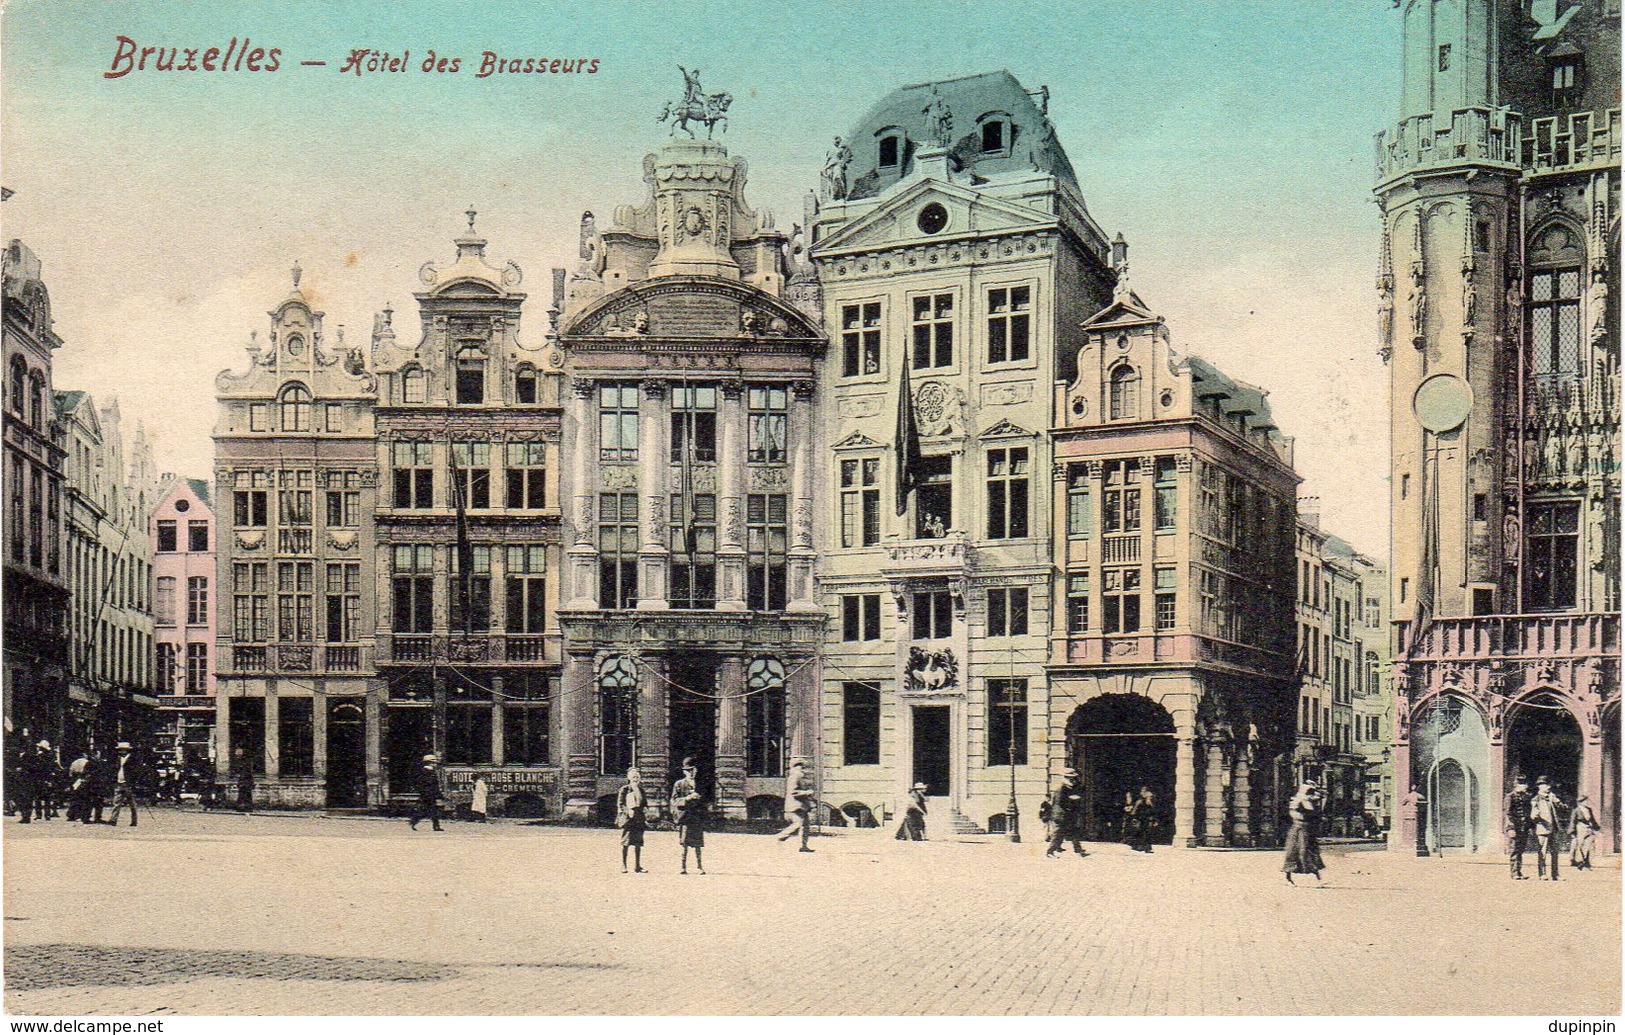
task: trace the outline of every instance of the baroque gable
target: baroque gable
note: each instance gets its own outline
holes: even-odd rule
[[[1059,220],[1049,212],[991,196],[983,192],[935,180],[925,180],[880,204],[875,208],[833,232],[815,247],[816,257],[827,259],[851,253],[933,244],[945,241],[972,238],[980,241],[990,237],[1036,231],[1054,230]],[[926,210],[933,205],[940,206],[947,218],[939,230],[926,232],[932,224]]]

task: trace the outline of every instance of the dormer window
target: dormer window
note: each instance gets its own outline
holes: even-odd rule
[[[308,389],[299,384],[291,384],[282,391],[279,401],[281,430],[285,432],[307,432],[311,430],[311,419],[312,397]]]
[[[1132,419],[1138,416],[1138,399],[1139,377],[1132,365],[1122,364],[1111,373],[1109,388],[1108,412],[1110,420]]]
[[[902,135],[894,132],[881,137],[878,143],[878,166],[882,169],[894,169],[900,166],[902,154]]]
[[[484,402],[484,385],[485,363],[483,355],[473,346],[459,352],[456,363],[456,403],[460,405],[476,405]]]
[[[1553,105],[1560,108],[1573,107],[1578,103],[1581,80],[1580,55],[1568,55],[1553,59],[1551,66],[1552,100]]]
[[[1009,124],[1004,120],[995,118],[984,122],[981,127],[981,153],[986,154],[1007,151],[1010,145],[1009,136]]]
[[[537,375],[535,369],[527,364],[520,367],[516,374],[515,391],[516,403],[530,405],[537,403]]]
[[[422,404],[426,402],[426,393],[427,377],[423,369],[413,368],[403,372],[403,401],[407,404]]]

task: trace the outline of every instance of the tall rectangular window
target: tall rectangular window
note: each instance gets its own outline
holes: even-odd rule
[[[1027,727],[1028,723],[1027,682],[1026,678],[989,678],[987,682],[988,723],[987,766],[1025,765],[1027,761]]]
[[[1141,572],[1138,568],[1104,569],[1103,631],[1108,634],[1122,634],[1138,632],[1140,628],[1140,606]]]
[[[1154,527],[1157,532],[1174,530],[1177,520],[1177,470],[1175,457],[1159,457],[1155,459],[1154,478]]]
[[[1009,288],[995,288],[988,291],[988,362],[992,364],[1027,360],[1030,356],[1031,289],[1027,285]]]
[[[278,639],[286,643],[309,643],[314,641],[314,564],[307,561],[282,561],[277,563],[278,619]]]
[[[1093,516],[1090,483],[1086,467],[1080,464],[1073,464],[1068,467],[1067,480],[1067,531],[1070,538],[1089,539],[1093,529]]]
[[[526,671],[509,671],[504,679],[503,732],[505,765],[542,766],[550,763],[550,688],[547,673]]]
[[[452,629],[486,633],[491,627],[491,547],[487,545],[474,545],[468,551],[472,561],[471,569],[465,576],[461,569],[461,550],[451,550],[451,608],[450,623]]]
[[[1024,447],[988,449],[986,490],[987,498],[987,538],[992,539],[1025,538],[1029,533],[1029,491],[1028,474],[1029,450]]]
[[[842,305],[841,313],[842,373],[845,378],[877,373],[880,369],[881,331],[881,305],[877,302]]]
[[[233,751],[242,748],[245,761],[254,774],[263,774],[265,770],[265,699],[261,697],[236,697],[228,699],[228,737]]]
[[[484,359],[479,356],[477,349],[472,349],[459,356],[456,362],[455,376],[456,402],[460,405],[476,405],[484,402],[485,364]]]
[[[748,607],[753,610],[779,611],[785,609],[787,588],[787,497],[782,494],[748,494],[747,499],[746,530]]]
[[[637,570],[639,545],[638,496],[632,492],[620,493],[610,492],[599,494],[599,555],[600,571],[599,602],[602,609],[618,609],[634,607],[637,601]]]
[[[208,577],[194,576],[187,579],[187,625],[207,625],[209,618]]]
[[[269,565],[265,562],[238,562],[233,565],[234,617],[234,641],[246,643],[266,643],[269,639]]]
[[[878,765],[880,760],[880,733],[881,713],[879,684],[870,682],[844,682],[842,686],[843,710],[843,765]]]
[[[329,528],[358,528],[360,520],[360,477],[357,471],[334,472],[329,475],[328,488],[325,495],[326,503],[326,523]]]
[[[469,676],[455,676],[449,684],[445,716],[445,735],[446,761],[455,764],[489,764],[492,757],[492,733],[493,705],[490,692]]]
[[[285,776],[310,776],[314,774],[314,762],[313,697],[280,697],[278,704],[279,750],[279,772]]]
[[[491,505],[490,486],[491,480],[490,461],[490,443],[478,441],[453,441],[451,445],[453,488],[453,506],[460,504],[464,509],[477,510],[489,509]]]
[[[392,601],[393,605],[392,630],[397,633],[429,633],[433,630],[434,546],[426,544],[397,544],[393,547],[392,566]]]
[[[1530,611],[1556,611],[1574,608],[1577,595],[1577,565],[1579,534],[1579,504],[1575,502],[1530,504],[1525,512],[1527,521],[1525,574],[1526,582],[1525,608]]]
[[[546,623],[545,603],[546,547],[539,544],[509,545],[506,550],[506,609],[505,620],[507,633],[530,634],[544,632]]]
[[[987,591],[987,635],[991,637],[1018,636],[1028,634],[1028,615],[1029,591],[1026,587],[1015,588],[992,588]]]
[[[426,441],[402,441],[393,443],[393,506],[399,509],[427,509],[434,505],[433,497],[434,471],[432,444]]]
[[[600,718],[600,770],[603,775],[623,776],[633,763],[637,732],[637,690],[634,686],[601,686],[599,696]]]
[[[784,463],[787,457],[787,433],[788,389],[783,386],[753,386],[748,389],[748,461],[755,463]]]
[[[179,693],[181,688],[177,686],[179,675],[177,644],[164,642],[157,645],[157,666],[156,679],[158,691],[165,694]]]
[[[954,299],[951,292],[918,296],[911,298],[912,368],[917,370],[948,367],[953,365]]]
[[[268,527],[268,511],[267,492],[270,481],[269,472],[257,471],[253,472],[239,472],[235,479],[233,516],[235,528],[243,529]]]
[[[178,541],[177,522],[173,520],[158,520],[157,525],[157,544],[156,551],[162,553],[178,552]]]
[[[880,538],[880,498],[878,482],[879,458],[874,458],[840,460],[841,541],[843,548],[864,547],[878,545]]]
[[[1105,486],[1103,492],[1103,531],[1107,533],[1123,533],[1138,532],[1141,527],[1141,490],[1128,484],[1138,477],[1138,460],[1114,460],[1105,465]]]
[[[1530,278],[1529,328],[1530,372],[1537,376],[1579,373],[1581,280],[1578,266],[1534,271]]]
[[[953,611],[951,594],[946,591],[926,591],[913,594],[912,618],[913,634],[915,639],[941,639],[951,637]]]
[[[717,507],[715,494],[699,493],[693,496],[691,508],[682,495],[674,494],[670,497],[671,537],[671,582],[669,601],[672,608],[710,609],[716,606]]]
[[[635,462],[638,457],[640,391],[633,382],[606,382],[599,385],[599,410],[600,458],[607,462]]]
[[[919,465],[919,483],[915,492],[915,521],[917,538],[942,538],[954,527],[953,506],[953,459],[950,454],[922,456]]]
[[[155,624],[167,626],[175,624],[176,610],[177,578],[172,577],[160,577],[156,580],[155,601]]]
[[[1083,633],[1089,629],[1089,599],[1090,589],[1089,576],[1085,574],[1074,574],[1067,577],[1067,628],[1069,633]]]
[[[1157,567],[1154,572],[1155,606],[1156,629],[1160,631],[1172,630],[1175,626],[1177,609],[1177,570],[1172,567]]]
[[[715,460],[717,456],[717,390],[714,384],[676,384],[671,389],[670,439],[670,455],[674,462],[689,460],[707,462]]]
[[[360,562],[340,562],[326,564],[326,592],[325,607],[326,643],[351,643],[360,639]]]
[[[193,552],[206,552],[210,549],[209,540],[209,526],[207,521],[200,521],[194,520],[188,522],[188,551]]]
[[[756,692],[746,698],[746,775],[754,777],[778,777],[784,774],[785,722],[786,693],[780,684]]]
[[[308,470],[290,471],[281,471],[281,489],[278,496],[279,502],[278,552],[286,554],[311,554],[314,548],[313,523],[313,472]]]
[[[540,509],[546,505],[546,442],[511,442],[506,445],[506,505],[509,510]]]
[[[842,620],[842,640],[846,642],[875,641],[881,639],[880,594],[854,594],[841,596]]]
[[[186,693],[192,695],[200,695],[207,693],[208,673],[207,645],[202,643],[189,643],[187,647],[186,664]]]

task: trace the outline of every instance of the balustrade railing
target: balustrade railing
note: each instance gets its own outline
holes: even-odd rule
[[[1578,613],[1444,618],[1430,622],[1419,643],[1411,644],[1413,622],[1399,622],[1399,657],[1414,660],[1446,660],[1488,658],[1584,657],[1619,652],[1619,614]]]

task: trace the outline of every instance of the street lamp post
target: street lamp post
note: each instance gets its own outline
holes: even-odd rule
[[[1010,843],[1021,843],[1017,795],[1015,750],[1016,736],[1016,715],[1014,709],[1014,645],[1009,648],[1007,663],[1011,678],[1007,680],[1005,687],[1007,723],[1008,729],[1008,762],[1010,778],[1010,794],[1007,810],[1007,837]]]

